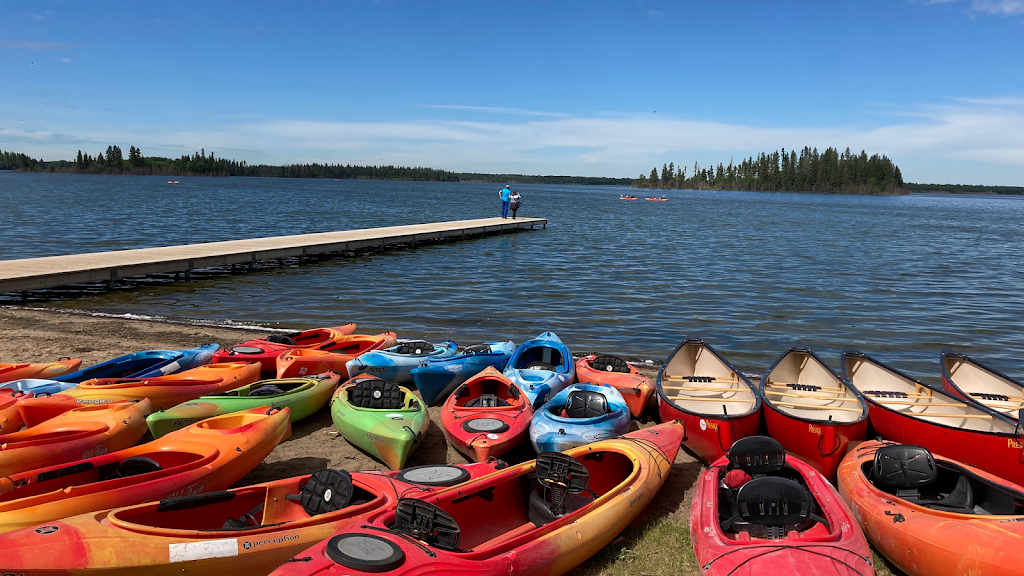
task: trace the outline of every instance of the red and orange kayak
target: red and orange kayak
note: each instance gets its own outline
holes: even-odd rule
[[[1024,504],[1024,487],[917,446],[885,442],[869,441],[858,445],[843,461],[838,474],[838,490],[851,507],[859,525],[878,551],[909,576],[948,576],[979,575],[1024,576]]]
[[[479,462],[503,455],[520,444],[527,436],[533,412],[531,404],[514,383],[492,367],[488,367],[459,386],[447,399],[442,408],[442,429],[450,444],[458,451],[472,460]]]
[[[297,349],[312,349],[329,346],[345,337],[354,333],[357,326],[353,323],[341,326],[321,328],[285,334],[274,334],[264,338],[252,340],[217,351],[213,356],[212,363],[261,362],[263,369],[262,379],[274,378],[276,373],[276,359],[285,351]]]
[[[54,362],[40,363],[0,364],[0,383],[9,382],[22,379],[49,379],[76,371],[82,363],[81,359],[62,359]]]
[[[297,553],[366,518],[370,514],[394,509],[400,495],[413,496],[480,477],[505,467],[505,463],[493,462],[460,466],[426,466],[399,472],[348,472],[331,470],[240,488],[179,497],[104,512],[84,514],[48,523],[46,531],[30,528],[0,535],[4,568],[18,573],[55,575],[134,576],[141,574],[170,574],[263,576]],[[74,553],[53,554],[55,549]]]
[[[754,385],[701,338],[686,338],[667,359],[657,378],[659,416],[662,421],[681,420],[687,429],[683,444],[707,464],[716,461],[728,451],[733,442],[741,438],[757,434],[760,427],[762,403]]]
[[[636,417],[640,416],[645,409],[654,389],[650,379],[640,373],[640,371],[620,358],[608,355],[590,355],[579,359],[576,363],[577,382],[611,386],[618,390],[626,402],[632,415]]]
[[[289,411],[261,408],[211,418],[176,431],[143,445],[65,464],[35,469],[0,478],[0,533],[45,523],[75,515],[169,498],[191,496],[225,489],[239,480],[263,460],[277,445],[291,435]]]
[[[9,389],[0,389],[0,434],[7,434],[16,432],[23,427],[24,421],[19,409],[20,401],[32,397],[32,393],[22,393]]]
[[[368,351],[389,348],[395,345],[397,336],[393,331],[374,335],[349,335],[323,347],[313,349],[301,348],[283,352],[276,360],[277,378],[310,376],[332,371],[341,375],[343,381],[349,378],[346,363]]]
[[[209,364],[175,374],[146,378],[117,378],[88,380],[61,393],[24,399],[19,402],[21,414],[27,426],[33,426],[77,406],[109,403],[122,400],[139,400],[146,398],[150,399],[152,411],[169,408],[199,397],[228,391],[258,381],[261,370],[260,364],[233,363],[229,364]]]
[[[858,529],[850,510],[830,483],[812,467],[797,458],[787,456],[781,444],[772,438],[753,436],[736,441],[728,454],[717,461],[698,478],[690,507],[690,534],[701,575],[708,576],[806,575],[811,576],[866,576],[874,574],[870,549],[863,533]]]
[[[64,413],[37,426],[9,434],[0,435],[0,476],[6,476],[29,470],[76,461],[135,446],[147,431],[145,417],[150,411],[150,403],[147,398],[140,401],[123,401],[97,406],[83,406]]]

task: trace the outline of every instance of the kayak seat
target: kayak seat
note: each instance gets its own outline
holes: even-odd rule
[[[592,368],[599,371],[623,373],[630,373],[629,366],[624,360],[615,356],[607,355],[596,357],[591,364]]]
[[[425,354],[433,352],[436,348],[431,344],[424,341],[415,341],[411,342],[406,342],[401,345],[394,351],[399,354],[410,354],[414,355]]]
[[[730,468],[738,468],[753,477],[763,476],[768,473],[777,472],[785,466],[785,450],[777,440],[764,436],[748,436],[734,442],[730,448],[727,455],[730,462]]]
[[[285,391],[278,387],[273,385],[266,385],[251,389],[247,396],[249,397],[272,396],[281,394]]]
[[[458,552],[461,539],[461,530],[453,517],[442,509],[430,503],[420,500],[409,498],[401,498],[398,502],[393,530],[440,549]]]
[[[287,500],[298,500],[303,508],[311,517],[340,510],[348,507],[353,497],[354,489],[350,473],[344,470],[330,469],[316,471],[302,486],[301,493],[296,495],[286,495]]]
[[[530,494],[528,516],[531,522],[538,527],[551,522],[558,518],[581,508],[597,497],[588,487],[589,481],[589,470],[578,460],[563,453],[545,452],[538,455],[536,461],[535,488]],[[588,492],[589,497],[582,494]]]
[[[143,456],[137,456],[128,458],[121,462],[118,471],[119,477],[126,477],[144,474],[162,470],[161,465],[154,460]]]
[[[786,478],[766,476],[753,479],[742,486],[737,494],[732,515],[720,524],[723,531],[745,532],[754,538],[780,539],[786,537],[787,532],[807,530],[817,522],[828,528],[827,521],[814,513],[815,503],[811,494],[805,487],[795,481]]]
[[[581,390],[574,390],[569,395],[566,400],[564,407],[566,417],[573,418],[590,418],[599,417],[611,413],[607,400],[604,395],[597,392]]]
[[[959,473],[952,490],[944,494],[938,491],[937,483],[940,471],[931,453],[923,447],[911,445],[895,445],[884,447],[876,451],[869,478],[876,487],[891,493],[902,499],[931,509],[968,514],[976,514],[973,489],[967,476]],[[927,495],[922,496],[922,489],[927,491]]]
[[[362,379],[348,390],[348,401],[354,406],[362,408],[375,409],[397,410],[404,407],[404,394],[398,385],[389,381],[378,379]]]
[[[470,401],[465,404],[466,407],[471,407],[490,408],[511,406],[508,402],[494,394],[482,394],[482,395]]]
[[[491,353],[491,349],[489,345],[483,344],[474,345],[468,346],[463,350],[463,354],[465,355],[486,354]]]
[[[264,339],[269,342],[281,344],[294,346],[296,344],[293,338],[287,335],[277,334],[272,334]]]
[[[543,362],[536,361],[538,362],[532,362],[526,366],[526,369],[533,370],[542,370],[554,372],[557,371],[553,365]]]

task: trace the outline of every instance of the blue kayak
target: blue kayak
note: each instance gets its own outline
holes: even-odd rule
[[[501,371],[516,347],[513,341],[490,342],[466,347],[460,354],[446,358],[430,358],[418,367],[411,370],[411,377],[426,404],[444,401],[459,385],[489,366]]]
[[[55,381],[77,383],[96,378],[143,378],[167,375],[208,364],[212,359],[213,353],[219,349],[219,344],[208,344],[196,348],[175,351],[165,350],[151,350],[129,354],[106,361],[88,368],[54,378]]]
[[[558,452],[599,440],[620,436],[628,432],[630,423],[630,414],[628,406],[619,392],[610,386],[586,384],[576,384],[561,391],[534,414],[529,431],[531,441],[537,452]]]
[[[347,372],[350,379],[360,374],[366,373],[381,379],[401,384],[412,383],[411,370],[418,367],[429,359],[438,358],[447,358],[453,356],[457,350],[456,342],[448,341],[436,344],[423,341],[408,341],[384,350],[375,350],[367,352],[346,363]]]
[[[574,362],[570,351],[554,332],[545,332],[533,339],[526,341],[518,347],[506,365],[504,375],[514,382],[527,397],[535,408],[539,407],[551,396],[559,392],[575,380]]]
[[[53,394],[62,392],[78,385],[73,382],[60,382],[55,380],[43,379],[23,379],[0,384],[0,388],[13,390],[26,393],[30,392],[37,395],[46,394]]]

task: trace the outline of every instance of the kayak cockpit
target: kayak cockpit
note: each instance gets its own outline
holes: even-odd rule
[[[528,348],[518,355],[514,364],[511,368],[521,370],[532,370],[556,372],[565,370],[563,365],[566,361],[561,351],[554,347],[543,345],[539,345]]]
[[[322,470],[308,477],[297,477],[288,482],[177,497],[114,511],[106,519],[112,526],[134,532],[168,536],[208,538],[219,532],[257,532],[271,530],[280,531],[283,524],[294,524],[296,528],[302,525],[334,522],[340,518],[362,514],[383,504],[385,497],[369,486],[354,480],[348,472],[336,470]]]
[[[316,384],[310,381],[310,378],[264,381],[249,386],[245,386],[234,390],[215,394],[210,394],[209,397],[220,398],[247,397],[274,397],[296,392],[312,387]]]
[[[472,381],[462,385],[454,392],[455,398],[454,406],[460,408],[503,409],[522,409],[521,393],[517,387],[495,377]]]
[[[861,468],[866,477],[876,488],[908,502],[933,510],[958,514],[1024,516],[1024,493],[990,481],[965,468],[944,460],[936,460],[928,450],[922,447],[909,445],[890,445],[878,449],[873,460],[865,462]]]

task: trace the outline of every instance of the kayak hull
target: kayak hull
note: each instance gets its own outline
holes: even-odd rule
[[[346,368],[350,378],[360,375],[367,375],[401,384],[408,384],[413,382],[411,371],[432,359],[445,358],[453,356],[457,350],[457,345],[453,342],[447,341],[434,345],[434,350],[428,353],[416,354],[401,354],[397,352],[401,345],[384,350],[376,350],[368,352],[346,363]]]
[[[620,436],[628,432],[630,424],[630,411],[625,401],[616,389],[612,387],[588,384],[574,384],[558,393],[535,413],[531,422],[529,435],[536,452],[561,452],[573,447]],[[575,391],[595,392],[605,396],[610,413],[592,418],[571,418],[558,415],[570,394]]]
[[[276,360],[282,354],[290,350],[316,348],[323,346],[329,346],[334,342],[354,333],[357,324],[349,324],[340,326],[314,329],[282,335],[291,339],[294,344],[287,344],[279,342],[272,342],[264,338],[247,341],[221,350],[214,354],[212,362],[217,363],[259,362],[262,367],[261,379],[274,378],[276,374]]]
[[[85,369],[52,378],[59,381],[79,383],[87,380],[101,378],[146,378],[167,375],[209,364],[219,348],[218,344],[208,344],[200,347],[176,351],[164,350],[152,350],[134,353],[115,358]]]
[[[368,335],[350,335],[337,340],[325,348],[289,350],[278,356],[276,360],[277,379],[285,378],[311,376],[331,371],[337,373],[345,380],[349,379],[346,363],[369,351],[392,347],[396,342],[396,335],[393,331],[372,336]]]
[[[67,359],[46,363],[0,364],[0,387],[8,387],[6,383],[18,380],[31,379],[49,379],[73,372],[78,370],[82,362],[81,359]]]
[[[637,418],[643,413],[647,406],[654,388],[649,378],[643,375],[633,366],[629,366],[629,373],[611,372],[597,370],[593,368],[591,364],[597,355],[591,355],[581,358],[575,364],[576,378],[579,383],[586,383],[613,387],[619,392],[627,404],[632,415]]]
[[[354,377],[337,389],[331,400],[331,417],[336,428],[347,441],[381,461],[392,470],[400,470],[405,467],[405,461],[422,440],[429,426],[430,422],[426,407],[407,388],[401,388],[404,398],[403,407],[395,409],[376,409],[356,407],[349,402],[348,391],[362,380],[376,380],[376,377],[363,374]]]
[[[441,359],[430,359],[425,364],[411,370],[410,375],[424,402],[431,404],[445,401],[454,390],[461,384],[489,367],[502,370],[516,347],[512,341],[484,343],[490,348],[491,353],[463,354]]]
[[[442,429],[449,443],[464,456],[476,462],[484,462],[493,457],[499,457],[518,446],[527,436],[533,408],[515,385],[493,367],[488,367],[479,374],[469,379],[447,398],[441,410]],[[485,393],[493,394],[505,401],[508,406],[482,407],[466,406]],[[481,419],[489,426],[480,426]]]
[[[545,403],[550,398],[575,381],[575,367],[571,352],[554,332],[545,332],[519,346],[506,363],[504,373],[529,399],[535,410]],[[528,367],[538,362],[549,365],[552,369],[532,369]]]

